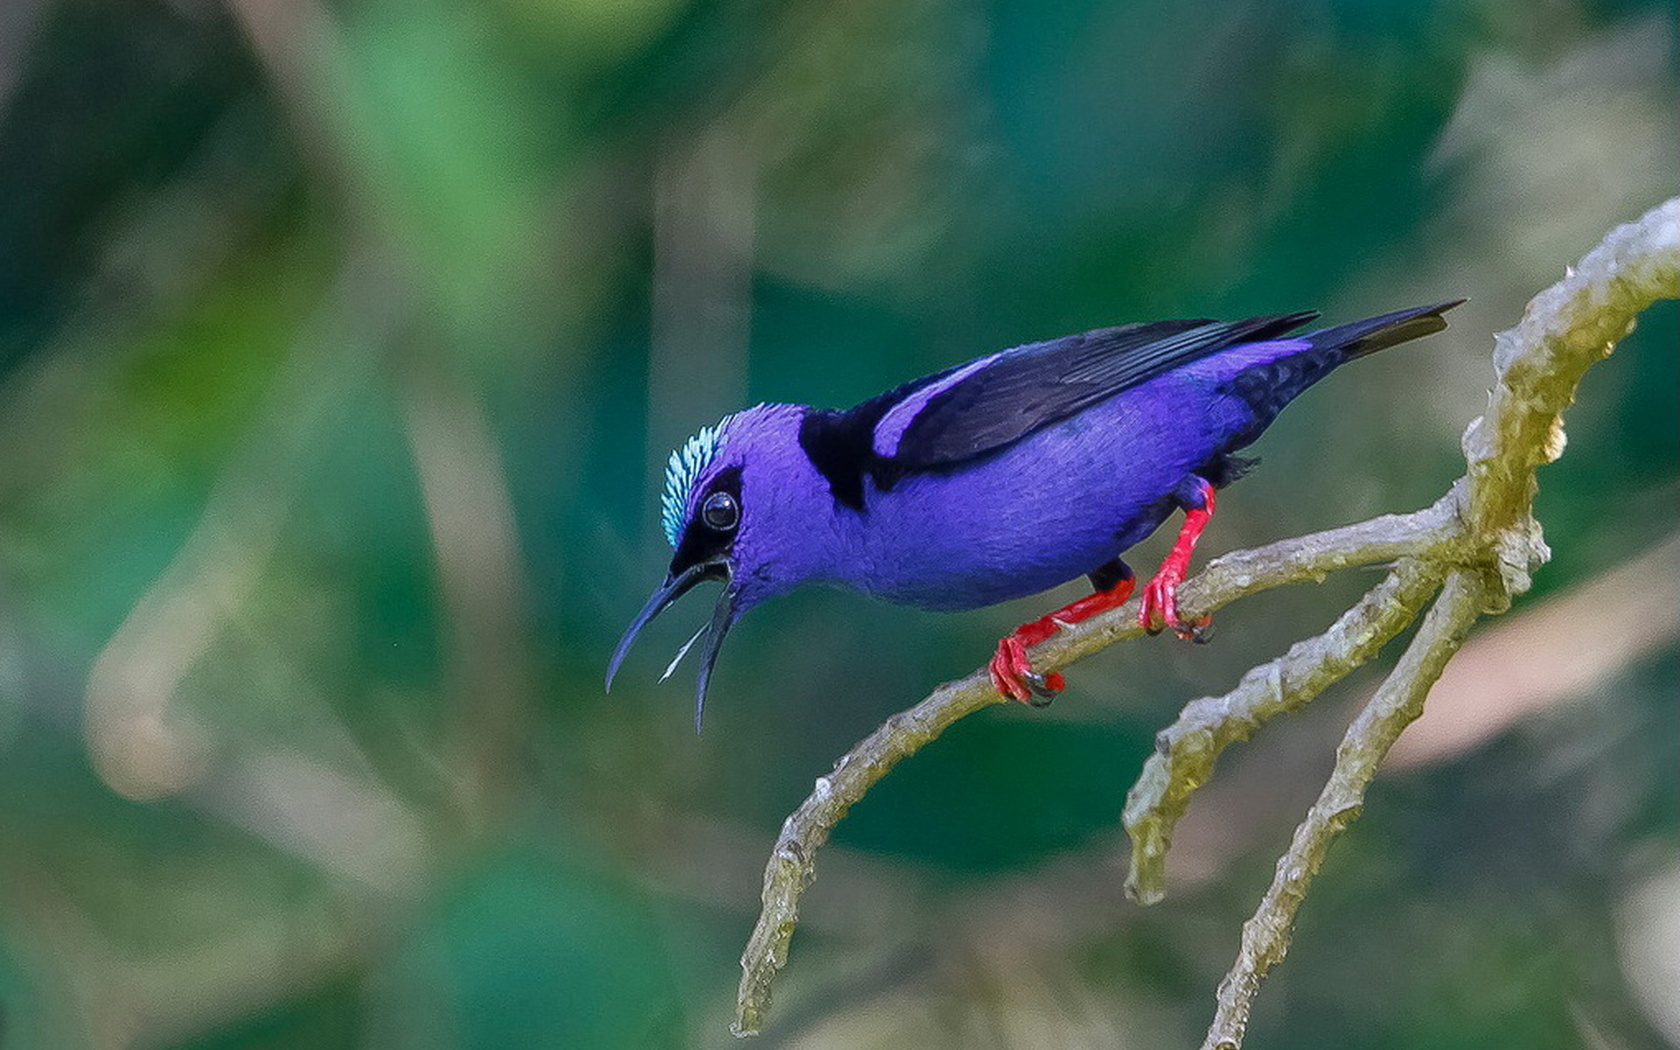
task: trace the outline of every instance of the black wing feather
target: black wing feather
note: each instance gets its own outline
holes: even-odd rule
[[[860,512],[863,508],[863,479],[866,473],[875,477],[878,484],[890,484],[889,475],[884,469],[882,460],[873,451],[874,432],[885,414],[918,391],[945,378],[962,365],[952,367],[909,382],[863,402],[848,410],[808,409],[801,423],[798,440],[808,459],[829,484],[831,493],[837,501]]]
[[[1039,429],[1180,366],[1238,344],[1279,337],[1316,318],[1316,312],[1257,317],[1230,323],[1196,320],[1165,321],[1103,329],[1006,351],[993,363],[934,396],[903,433],[894,455],[886,462],[898,473],[947,467],[999,449]]]

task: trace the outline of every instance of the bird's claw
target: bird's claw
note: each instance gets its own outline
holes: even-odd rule
[[[1025,651],[1025,645],[1017,635],[1012,634],[999,641],[998,649],[988,667],[993,684],[1002,696],[1037,707],[1048,706],[1065,686],[1065,678],[1058,672],[1041,674],[1033,669]]]
[[[1138,619],[1141,626],[1151,637],[1169,628],[1181,639],[1202,644],[1212,640],[1213,635],[1211,615],[1195,621],[1184,621],[1179,618],[1176,592],[1183,574],[1165,567],[1145,585]]]
[[[1040,708],[1049,706],[1060,690],[1059,686],[1052,686],[1050,681],[1052,677],[1059,679],[1061,677],[1053,672],[1050,676],[1043,675],[1035,671],[1026,671],[1018,677],[1028,688],[1032,696],[1024,701],[1031,706]]]

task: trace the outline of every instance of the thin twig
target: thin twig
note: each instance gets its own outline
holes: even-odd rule
[[[1230,744],[1246,740],[1267,720],[1302,708],[1323,690],[1372,658],[1384,645],[1408,626],[1440,585],[1442,571],[1436,564],[1409,557],[1320,635],[1295,643],[1283,656],[1247,671],[1234,689],[1220,697],[1203,698],[1186,705],[1176,722],[1157,735],[1157,746],[1128,796],[1123,818],[1132,846],[1126,890],[1139,903],[1154,904],[1164,897],[1164,864],[1174,827],[1185,811],[1194,788],[1210,779],[1218,755]]]
[[[1231,552],[1213,559],[1200,574],[1185,583],[1179,591],[1179,608],[1186,619],[1198,619],[1235,600],[1288,584],[1324,581],[1332,572],[1351,567],[1396,561],[1413,555],[1451,561],[1461,530],[1457,512],[1462,497],[1457,485],[1428,508],[1409,513],[1384,515],[1337,528],[1276,542],[1259,548]],[[1055,670],[1117,642],[1144,635],[1138,619],[1139,601],[1135,601],[1058,632],[1031,652],[1034,668]]]
[[[1236,1050],[1241,1045],[1255,996],[1265,975],[1288,951],[1295,915],[1334,838],[1358,817],[1366,789],[1401,731],[1422,713],[1425,697],[1483,609],[1488,585],[1477,572],[1460,570],[1449,575],[1438,598],[1399,662],[1347,731],[1337,753],[1336,764],[1322,792],[1295,833],[1290,846],[1277,863],[1274,879],[1253,916],[1244,924],[1239,958],[1218,989],[1216,1014],[1202,1050]]]

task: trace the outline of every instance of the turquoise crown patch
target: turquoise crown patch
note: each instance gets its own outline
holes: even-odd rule
[[[665,535],[672,548],[677,547],[684,525],[684,513],[689,492],[698,476],[714,459],[723,439],[725,429],[734,417],[728,416],[714,425],[703,428],[670,454],[666,469],[664,493],[662,497],[661,518]]]

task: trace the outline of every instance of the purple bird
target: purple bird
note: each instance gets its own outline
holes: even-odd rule
[[[675,552],[666,578],[631,622],[608,665],[608,687],[641,628],[704,579],[726,584],[710,621],[679,653],[671,668],[704,633],[696,700],[697,731],[713,666],[726,631],[745,610],[806,582],[826,583],[929,609],[965,610],[1026,596],[1086,574],[1096,591],[1003,637],[989,667],[1000,694],[1026,703],[1044,704],[1066,685],[1062,675],[1035,673],[1025,650],[1060,629],[1127,601],[1135,576],[1120,556],[1180,508],[1186,515],[1175,545],[1145,589],[1140,619],[1145,628],[1196,639],[1206,624],[1181,621],[1175,599],[1199,535],[1215,510],[1215,491],[1245,474],[1256,461],[1237,457],[1294,397],[1349,360],[1444,329],[1442,314],[1463,300],[1388,314],[1292,337],[1290,333],[1318,317],[1311,312],[1236,321],[1174,320],[1107,328],[1005,350],[900,386],[844,412],[790,404],[760,404],[703,429],[670,456],[663,502],[663,528]]]

